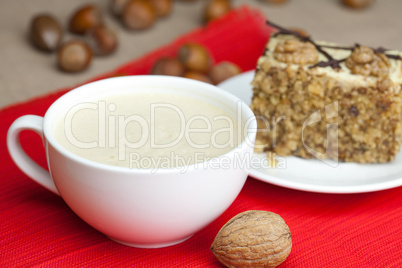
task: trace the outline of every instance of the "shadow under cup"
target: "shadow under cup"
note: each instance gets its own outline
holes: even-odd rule
[[[12,136],[18,135],[18,129],[9,135],[8,140],[10,153],[17,164],[27,175],[50,190],[60,195],[72,210],[87,223],[116,242],[130,246],[151,248],[168,246],[182,242],[217,218],[231,205],[244,185],[250,166],[257,128],[255,117],[249,107],[234,96],[212,85],[184,78],[160,76],[128,76],[107,79],[84,85],[64,95],[49,108],[43,120],[43,135],[50,175],[41,174],[50,177],[37,179],[38,175],[29,171],[40,167],[26,168],[33,163],[26,163],[19,159]],[[242,142],[235,148],[223,155],[199,165],[195,164],[187,166],[184,172],[182,167],[150,169],[134,169],[102,164],[77,156],[58,143],[54,135],[55,127],[69,109],[80,103],[126,92],[159,93],[191,97],[209,103],[222,109],[237,118],[244,135]],[[42,134],[39,128],[25,127]],[[225,158],[225,166],[218,164],[221,158]]]

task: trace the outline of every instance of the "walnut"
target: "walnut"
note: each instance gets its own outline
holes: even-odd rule
[[[345,61],[346,66],[350,69],[353,74],[359,74],[365,76],[371,76],[382,77],[388,75],[389,72],[390,62],[386,55],[384,53],[380,53],[376,52],[372,49],[366,46],[356,46],[353,50],[350,56]]]
[[[228,267],[275,267],[284,262],[290,253],[292,246],[291,234],[289,228],[281,217],[277,214],[265,211],[250,210],[240,213],[227,222],[218,233],[211,247],[213,253],[221,263]]]
[[[289,39],[277,44],[274,52],[274,56],[276,60],[287,63],[299,64],[303,65],[304,64],[313,64],[317,62],[319,56],[317,51],[313,44],[294,39]]]

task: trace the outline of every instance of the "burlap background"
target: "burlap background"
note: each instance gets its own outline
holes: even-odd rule
[[[108,12],[106,17],[107,23],[117,30],[120,40],[120,46],[118,50],[113,56],[95,59],[89,69],[79,74],[68,74],[60,72],[55,66],[55,54],[43,54],[32,48],[27,41],[26,34],[29,22],[34,14],[45,11],[53,14],[58,17],[65,27],[70,14],[79,6],[88,2],[98,3],[106,13],[109,0],[94,0],[90,1],[70,0],[0,0],[0,108],[10,104],[65,87],[70,87],[83,82],[96,75],[113,69],[123,63],[136,58],[162,45],[170,42],[179,36],[196,27],[201,25],[201,13],[206,0],[199,0],[194,3],[187,3],[176,0],[174,6],[174,10],[168,18],[159,20],[157,24],[150,30],[136,32],[125,30]],[[233,0],[234,6],[246,4],[259,9],[269,18],[284,26],[297,26],[308,30],[315,38],[347,44],[359,43],[398,49],[402,49],[402,17],[400,13],[402,6],[402,0],[377,0],[373,6],[365,10],[356,11],[345,8],[340,4],[340,0],[289,0],[287,4],[279,5],[267,4],[262,1],[254,0]],[[65,34],[65,40],[69,39],[73,35]]]

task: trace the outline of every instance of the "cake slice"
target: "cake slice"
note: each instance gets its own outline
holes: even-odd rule
[[[256,146],[256,152],[272,152],[282,156],[294,155],[304,158],[332,159],[342,161],[364,163],[382,163],[392,161],[399,151],[402,138],[402,70],[401,53],[380,48],[376,49],[360,45],[345,47],[330,43],[314,41],[309,37],[304,37],[296,33],[271,24],[280,30],[271,36],[264,53],[258,60],[256,72],[253,82],[253,95],[251,107],[258,119],[258,128]]]

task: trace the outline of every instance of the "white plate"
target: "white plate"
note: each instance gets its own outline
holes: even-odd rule
[[[399,153],[394,162],[383,164],[332,163],[325,163],[318,160],[310,159],[309,160],[296,157],[284,157],[279,159],[278,164],[278,168],[273,168],[266,165],[267,161],[265,154],[256,154],[253,156],[262,161],[253,161],[255,164],[251,166],[250,176],[265,182],[289,188],[313,192],[330,193],[354,193],[369,192],[393,188],[402,185],[402,153]],[[247,104],[251,104],[252,90],[251,83],[255,72],[250,71],[231,78],[218,85],[221,88],[237,96]]]

